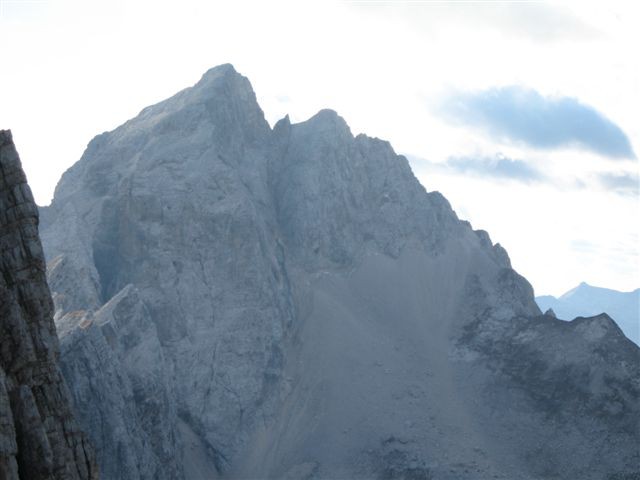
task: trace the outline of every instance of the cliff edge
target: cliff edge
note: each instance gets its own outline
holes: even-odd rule
[[[53,320],[53,305],[46,280],[44,256],[38,233],[38,211],[27,183],[10,131],[0,130],[0,137],[0,353],[0,479],[44,479],[69,480],[98,478],[93,451],[73,416],[68,391],[57,364],[59,352],[58,340]]]

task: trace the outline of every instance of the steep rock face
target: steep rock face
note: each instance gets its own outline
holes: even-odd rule
[[[38,234],[38,212],[9,131],[0,131],[0,318],[2,333],[0,348],[0,479],[89,479],[98,478],[92,450],[74,418],[67,389],[57,364],[59,347],[54,324],[51,296],[46,282],[44,257]]]
[[[100,439],[98,457],[103,478],[173,479],[182,474],[175,453],[178,449],[175,438],[176,418],[175,406],[165,369],[166,365],[155,327],[135,288],[128,285],[95,313],[90,311],[72,311],[62,316],[57,322],[62,341],[62,371],[70,386],[79,419],[94,438]]]
[[[447,201],[438,193],[425,194],[424,188],[416,181],[406,159],[397,156],[388,142],[360,135],[354,138],[344,120],[331,110],[323,110],[307,121],[293,126],[285,118],[275,126],[274,135],[276,147],[273,151],[270,171],[273,197],[280,227],[287,241],[287,249],[297,260],[311,269],[329,265],[346,266],[368,251],[379,252],[395,257],[405,248],[429,249],[433,253],[443,251],[446,239],[469,231],[454,215]],[[331,262],[323,266],[323,259]]]
[[[442,194],[426,192],[414,177],[406,159],[395,154],[389,143],[353,133],[335,112],[324,110],[305,122],[292,125],[286,117],[270,130],[247,80],[227,65],[208,71],[197,85],[142,111],[138,117],[92,140],[83,156],[60,180],[52,205],[44,210],[43,234],[62,345],[64,369],[84,425],[89,425],[106,478],[151,478],[169,464],[170,478],[368,478],[545,478],[597,478],[634,472],[636,431],[619,427],[638,419],[637,354],[613,328],[597,342],[579,341],[563,356],[564,342],[580,335],[579,323],[569,324],[565,337],[555,334],[556,324],[539,314],[530,285],[511,268],[507,253],[486,234],[459,220]],[[562,396],[551,402],[539,401],[540,395],[553,396],[560,382],[570,391],[582,389],[590,409],[573,411]],[[570,373],[584,370],[595,378],[616,377],[614,390],[599,390]],[[594,433],[581,438],[579,431],[587,429],[617,438],[618,451],[602,463],[597,460],[613,451]],[[593,413],[603,409],[622,390],[618,418]],[[597,369],[589,367],[592,357],[624,344],[624,356],[604,356]],[[546,468],[537,451],[566,460],[564,465]],[[531,385],[525,385],[530,361],[538,365]],[[126,453],[117,458],[113,444]],[[120,427],[115,415],[128,419]],[[548,438],[557,440],[551,453]],[[124,466],[138,464],[138,472]]]
[[[281,356],[282,325],[290,314],[285,308],[288,301],[269,218],[264,212],[267,203],[265,142],[270,131],[246,79],[237,75],[230,66],[208,72],[196,88],[189,89],[160,104],[144,110],[139,117],[111,133],[95,139],[82,160],[65,175],[49,213],[56,219],[44,235],[52,263],[49,276],[57,297],[79,306],[86,297],[89,301],[84,310],[95,309],[94,297],[106,301],[126,285],[134,284],[152,320],[163,350],[160,366],[171,388],[166,395],[178,414],[209,444],[210,460],[222,469],[246,431],[262,412],[265,393],[276,380]],[[73,284],[56,278],[73,277],[74,273],[56,276],[55,254],[68,259],[66,264],[96,286],[93,293],[80,292]],[[176,438],[177,413],[164,436]],[[107,456],[100,437],[95,438],[99,459]],[[135,399],[136,408],[146,411],[148,406]],[[80,232],[74,241],[66,238],[71,231]],[[66,359],[65,338],[62,333],[63,355]],[[64,309],[63,301],[56,308]]]

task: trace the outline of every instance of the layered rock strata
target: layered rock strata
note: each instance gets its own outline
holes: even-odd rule
[[[53,319],[53,305],[46,279],[44,255],[38,234],[38,211],[29,188],[10,132],[2,130],[0,134],[0,401],[0,478],[34,480],[46,479],[67,480],[98,479],[93,451],[75,419],[68,391],[58,366],[59,346]]]

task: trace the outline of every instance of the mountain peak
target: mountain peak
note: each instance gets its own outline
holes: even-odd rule
[[[249,88],[253,92],[251,85],[248,79],[237,71],[232,64],[228,63],[213,67],[206,71],[194,86],[195,89],[206,88],[218,85],[242,85]]]
[[[331,138],[336,134],[343,138],[344,136],[353,138],[350,128],[344,118],[340,116],[337,112],[331,109],[322,109],[305,121],[294,125],[294,127],[302,128],[305,131],[314,132],[314,135],[320,134],[320,137]]]
[[[250,82],[246,77],[236,71],[232,64],[228,63],[213,67],[205,72],[197,83],[190,89],[192,94],[196,94],[197,97],[208,97],[223,94],[237,96],[250,100],[257,105],[254,92]]]
[[[210,68],[203,74],[203,78],[205,77],[223,74],[238,74],[238,73],[234,66],[230,63],[225,63]]]
[[[577,294],[593,288],[595,288],[583,281],[575,287],[565,293],[559,297],[557,298],[561,299],[565,299]]]
[[[319,111],[305,122],[302,123],[307,123],[307,122],[316,124],[321,123],[342,124],[348,128],[346,121],[334,110],[330,109],[322,109]]]

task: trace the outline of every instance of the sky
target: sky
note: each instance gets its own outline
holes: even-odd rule
[[[509,252],[514,268],[531,282],[537,294],[559,295],[582,282],[627,291],[640,287],[640,207],[638,155],[640,151],[640,28],[640,9],[631,2],[449,2],[399,1],[307,2],[76,0],[0,0],[0,127],[11,129],[37,203],[48,205],[60,175],[79,159],[89,140],[99,133],[113,129],[143,109],[198,81],[201,75],[216,64],[229,63],[250,79],[266,118],[272,125],[288,113],[293,122],[303,121],[324,107],[334,109],[348,122],[354,134],[361,133],[389,140],[396,151],[409,159],[415,174],[428,191],[438,190],[448,198],[459,217],[486,231]]]

